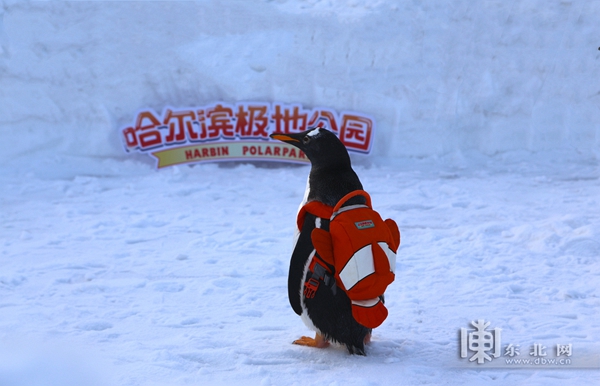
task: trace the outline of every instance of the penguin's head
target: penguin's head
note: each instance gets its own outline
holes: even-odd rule
[[[346,148],[336,135],[325,128],[311,128],[303,132],[288,134],[273,133],[270,137],[290,144],[298,148],[304,152],[314,167],[337,166],[350,166],[350,158]]]

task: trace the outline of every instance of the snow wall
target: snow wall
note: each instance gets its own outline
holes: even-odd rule
[[[440,157],[455,154],[565,153],[591,160],[600,159],[600,2],[543,0],[489,1],[294,0],[261,0],[178,2],[28,2],[0,0],[0,161],[26,159],[41,152],[94,157],[125,157],[118,130],[132,122],[138,109],[150,107],[160,112],[167,106],[180,107],[199,106],[215,102],[263,101],[302,104],[305,108],[321,107],[370,113],[377,121],[373,158]]]

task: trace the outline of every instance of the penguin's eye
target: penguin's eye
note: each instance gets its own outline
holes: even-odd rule
[[[307,135],[304,137],[303,137],[302,141],[304,144],[308,144],[310,142],[311,138]]]

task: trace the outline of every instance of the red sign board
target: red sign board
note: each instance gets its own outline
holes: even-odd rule
[[[309,162],[303,153],[293,146],[270,139],[269,133],[297,133],[312,127],[323,127],[335,133],[350,152],[369,154],[373,140],[374,126],[374,119],[362,113],[350,112],[339,113],[327,108],[304,109],[300,104],[291,104],[255,102],[246,102],[231,104],[220,102],[201,107],[177,109],[166,107],[161,116],[151,109],[144,109],[138,112],[132,125],[121,129],[121,134],[126,151],[131,152],[148,153],[157,159],[158,168],[179,164],[211,161],[248,160],[260,160],[304,163]]]

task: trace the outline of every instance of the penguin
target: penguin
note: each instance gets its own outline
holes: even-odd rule
[[[358,323],[352,316],[351,301],[344,291],[336,287],[335,280],[330,277],[320,280],[313,297],[305,295],[305,283],[312,277],[309,268],[315,254],[315,250],[311,237],[312,230],[319,227],[329,232],[329,217],[319,217],[307,212],[302,224],[298,224],[299,229],[291,258],[288,277],[288,294],[289,302],[296,314],[300,315],[305,324],[317,333],[314,338],[304,336],[293,342],[294,344],[322,348],[329,346],[330,342],[345,345],[350,354],[366,355],[365,346],[370,340],[372,330]],[[315,201],[333,208],[344,196],[353,191],[363,189],[361,181],[353,169],[347,149],[335,134],[323,128],[311,128],[299,133],[287,134],[273,133],[270,137],[292,145],[303,151],[311,163],[304,199],[300,206]],[[366,200],[360,195],[349,200],[345,205],[364,204]]]

